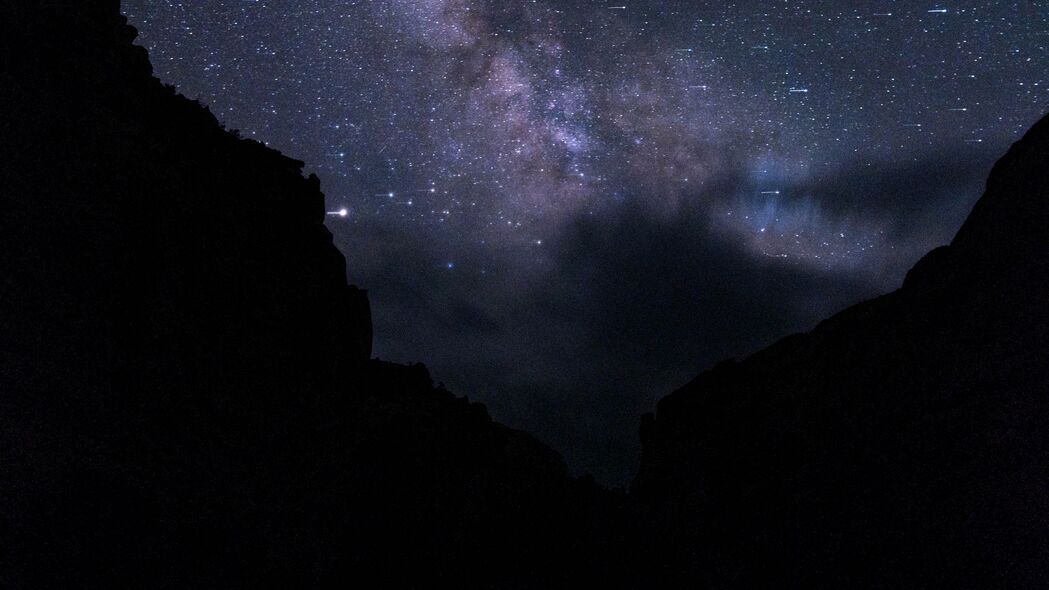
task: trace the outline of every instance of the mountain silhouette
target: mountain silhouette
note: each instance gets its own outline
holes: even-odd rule
[[[0,305],[0,466],[0,586],[7,588],[90,587],[314,587],[375,580],[386,586],[452,584],[504,586],[520,578],[552,584],[580,571],[579,565],[607,524],[591,508],[623,500],[586,481],[572,480],[559,456],[528,435],[492,422],[484,407],[434,386],[425,368],[371,361],[371,322],[367,295],[346,282],[345,260],[324,225],[325,205],[318,178],[302,176],[303,163],[224,129],[208,109],[159,82],[115,1],[73,3],[48,0],[1,7],[0,186],[3,197]]]
[[[559,456],[532,437],[492,421],[484,407],[434,385],[426,368],[373,361],[371,316],[366,292],[347,284],[345,260],[324,225],[325,205],[319,179],[302,175],[304,164],[225,128],[207,109],[159,82],[115,0],[73,3],[42,0],[0,5],[0,420],[0,585],[6,588],[223,587],[554,587],[947,586],[1044,586],[1049,568],[1049,309],[1049,118],[1037,124],[994,168],[985,194],[951,245],[932,251],[910,271],[901,290],[858,305],[742,361],[726,361],[666,398],[642,421],[643,460],[630,494],[603,490],[586,478],[571,478]]]
[[[675,563],[716,585],[749,585],[785,578],[803,586],[826,585],[918,587],[1043,587],[1049,580],[1049,513],[1044,509],[1049,480],[1049,244],[1049,120],[1041,120],[994,166],[984,194],[951,244],[931,251],[909,272],[900,290],[844,310],[806,334],[790,337],[744,360],[723,362],[663,400],[642,425],[643,460],[633,488],[636,495],[666,511],[677,546],[689,548]]]

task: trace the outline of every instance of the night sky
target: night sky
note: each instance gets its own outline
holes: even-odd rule
[[[223,123],[303,161],[322,178],[336,243],[347,256],[349,281],[370,290],[375,317],[377,357],[402,362],[422,360],[449,389],[486,403],[495,419],[533,433],[562,453],[575,473],[589,472],[607,484],[624,485],[636,468],[638,419],[654,402],[722,358],[748,354],[784,335],[811,327],[831,312],[896,287],[921,253],[950,240],[977,198],[994,160],[1049,108],[1049,2],[788,1],[665,1],[295,0],[124,1],[160,78],[206,103]]]

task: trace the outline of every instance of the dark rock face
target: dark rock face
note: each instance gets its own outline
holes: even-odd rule
[[[951,245],[933,251],[914,267],[901,290],[845,310],[807,334],[793,336],[741,362],[724,362],[660,402],[656,416],[646,418],[642,428],[644,453],[633,491],[671,521],[669,567],[716,585],[763,585],[785,580],[796,586],[977,587],[1045,587],[1049,574],[1049,273],[1049,117],[1036,125],[994,168],[986,192]]]
[[[586,569],[582,551],[607,536],[593,507],[622,501],[568,477],[560,457],[530,437],[492,422],[483,408],[433,386],[425,369],[370,362],[371,324],[367,296],[345,282],[345,262],[324,226],[324,199],[317,177],[302,177],[302,163],[224,130],[207,109],[154,80],[145,50],[131,45],[136,33],[120,15],[118,1],[3,3],[0,13],[0,340],[0,586],[7,588],[88,587],[306,587],[366,583],[395,587],[459,582],[469,585],[558,584]]]

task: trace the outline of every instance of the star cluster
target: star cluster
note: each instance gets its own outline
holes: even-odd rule
[[[720,355],[742,354],[855,298],[892,287],[922,252],[949,239],[978,195],[990,163],[1049,107],[1049,5],[1040,2],[757,0],[726,2],[651,2],[427,0],[212,0],[195,2],[127,0],[124,7],[163,80],[206,102],[224,123],[309,163],[325,184],[331,228],[349,260],[351,280],[371,289],[377,312],[379,353],[402,360],[429,359],[437,375],[490,403],[497,417],[538,432],[565,452],[572,465],[618,480],[630,467],[601,463],[609,444],[632,449],[633,419],[658,395]],[[678,286],[697,279],[648,317],[652,281]],[[722,314],[726,319],[679,333],[671,328],[691,313]],[[632,269],[648,283],[602,279],[611,268]],[[756,287],[773,293],[766,305],[739,304]],[[644,362],[647,351],[666,364],[664,373]],[[624,314],[650,318],[633,332]],[[691,273],[722,277],[716,288]],[[611,442],[594,432],[622,429]],[[783,318],[771,322],[763,311],[771,307]]]

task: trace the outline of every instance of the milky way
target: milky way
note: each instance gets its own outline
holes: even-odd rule
[[[633,466],[611,456],[632,457],[637,419],[657,398],[721,357],[744,354],[851,302],[893,288],[923,251],[949,240],[974,201],[992,161],[1049,107],[1049,6],[1035,2],[629,2],[488,2],[456,0],[137,2],[124,2],[161,78],[209,105],[222,122],[300,159],[321,176],[329,202],[329,226],[348,258],[350,280],[370,289],[376,313],[378,354],[388,359],[427,361],[437,379],[488,404],[496,418],[537,433],[565,455],[572,467],[621,484]]]

